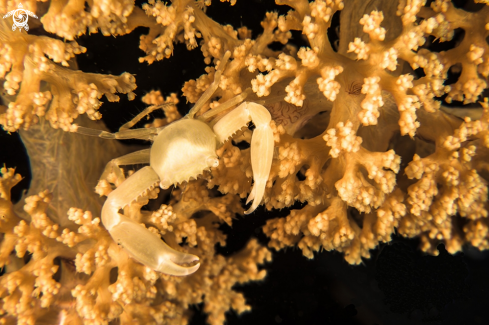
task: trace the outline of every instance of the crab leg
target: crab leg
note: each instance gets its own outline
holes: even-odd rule
[[[219,86],[220,79],[226,65],[231,55],[231,51],[227,51],[223,56],[217,69],[214,75],[214,80],[204,93],[203,93],[199,99],[189,112],[185,117],[188,118],[193,118],[194,116],[212,96],[215,92]]]
[[[159,105],[155,105],[148,107],[135,116],[132,120],[126,123],[120,127],[119,132],[130,129],[131,128],[141,120],[141,119],[150,114],[154,111],[158,109],[162,109],[162,111],[164,107],[175,105],[174,103],[166,103]]]
[[[78,126],[75,130],[70,132],[74,132],[85,135],[98,137],[108,139],[132,139],[151,140],[157,135],[160,130],[159,128],[151,128],[129,129],[125,129],[118,132],[112,133],[105,131],[99,130]]]
[[[148,164],[150,160],[150,149],[144,149],[139,151],[133,152],[128,154],[111,160],[107,164],[101,177],[100,176],[100,181],[108,180],[107,179],[110,173],[114,173],[116,176],[118,184],[124,180],[124,175],[119,167],[123,165]]]
[[[256,209],[263,199],[266,183],[268,179],[272,162],[274,145],[273,132],[269,124],[271,120],[271,116],[268,110],[264,106],[251,102],[245,102],[227,114],[214,125],[213,129],[217,136],[220,143],[225,142],[231,135],[251,121],[257,126],[253,132],[251,143],[251,161],[253,173],[254,184],[246,203],[253,202],[250,208],[244,213],[249,214]]]
[[[102,209],[102,222],[114,240],[120,245],[135,259],[145,265],[155,270],[166,274],[173,275],[182,276],[194,273],[199,268],[200,263],[189,267],[178,265],[178,263],[188,263],[200,260],[197,256],[177,251],[168,246],[158,235],[150,231],[135,221],[119,213],[119,210],[132,202],[145,191],[153,187],[159,183],[159,177],[150,166],[143,168],[132,175],[116,189],[110,193]]]

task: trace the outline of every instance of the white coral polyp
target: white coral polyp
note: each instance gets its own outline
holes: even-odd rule
[[[293,104],[297,106],[302,106],[305,98],[302,87],[298,78],[296,78],[287,86],[286,86],[285,90],[287,94],[284,100],[289,103]]]
[[[370,50],[370,46],[362,41],[362,40],[358,37],[354,39],[354,42],[350,42],[349,44],[348,53],[353,52],[358,55],[357,56],[357,60],[367,60],[369,56]]]
[[[386,31],[384,28],[380,27],[380,23],[383,21],[384,17],[382,12],[376,11],[375,10],[370,13],[370,15],[366,14],[360,19],[360,24],[364,26],[363,29],[364,32],[369,34],[371,39],[383,41],[385,38]]]
[[[334,80],[335,77],[343,71],[343,67],[339,66],[332,67],[328,66],[321,69],[321,77],[318,78],[317,81],[319,89],[328,100],[333,101],[335,100],[337,95],[339,92],[341,87],[340,83]]]
[[[326,135],[322,136],[328,146],[331,147],[330,154],[333,158],[337,158],[341,152],[357,152],[360,148],[361,143],[363,141],[361,137],[357,136],[353,129],[353,125],[351,121],[347,121],[346,124],[340,121],[335,127],[328,130]]]

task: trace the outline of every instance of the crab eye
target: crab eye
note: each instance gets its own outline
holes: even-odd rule
[[[210,167],[214,168],[218,166],[219,165],[219,161],[216,156],[211,156],[206,159],[207,166]]]
[[[168,179],[165,179],[160,182],[160,187],[165,190],[169,188],[172,185]]]

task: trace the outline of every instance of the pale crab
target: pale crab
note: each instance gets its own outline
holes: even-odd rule
[[[251,161],[254,183],[246,204],[253,200],[252,206],[244,213],[248,214],[254,211],[262,201],[272,162],[274,143],[272,130],[270,126],[271,115],[264,106],[251,102],[242,102],[248,92],[242,94],[199,116],[195,116],[213,95],[219,85],[220,77],[230,56],[229,50],[222,58],[216,71],[213,82],[186,116],[166,126],[158,128],[128,129],[155,108],[150,107],[136,116],[133,120],[122,126],[118,132],[112,133],[80,127],[75,131],[82,134],[112,139],[144,139],[153,141],[152,148],[135,152],[113,160],[108,164],[104,175],[108,170],[121,174],[120,166],[125,165],[150,163],[150,164],[131,175],[109,194],[102,209],[101,218],[103,224],[114,240],[124,248],[134,259],[155,270],[166,274],[182,276],[194,273],[199,268],[200,262],[190,266],[183,266],[200,260],[197,256],[177,251],[166,244],[160,237],[132,219],[121,214],[120,210],[138,198],[143,192],[156,186],[166,189],[175,184],[185,182],[198,177],[204,170],[219,166],[219,162],[216,150],[237,131],[252,121],[255,125],[251,141]],[[214,117],[220,113],[238,104],[240,104],[216,122]]]

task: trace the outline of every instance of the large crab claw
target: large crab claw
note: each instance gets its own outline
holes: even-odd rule
[[[150,166],[143,168],[132,175],[113,191],[109,195],[102,209],[102,222],[114,240],[124,248],[134,259],[155,270],[170,275],[182,276],[194,273],[199,268],[200,262],[190,267],[180,265],[194,262],[200,260],[197,256],[177,251],[168,246],[158,235],[150,231],[133,220],[119,213],[119,210],[133,201],[146,190],[151,188],[159,183],[159,177]]]
[[[245,214],[249,214],[253,212],[262,201],[272,162],[274,145],[273,132],[270,126],[271,116],[269,112],[264,106],[251,102],[244,102],[226,115],[214,125],[213,129],[221,143],[225,142],[231,135],[251,121],[255,124],[256,128],[254,129],[251,141],[251,160],[254,184],[246,203],[248,203],[253,200],[252,204]]]

